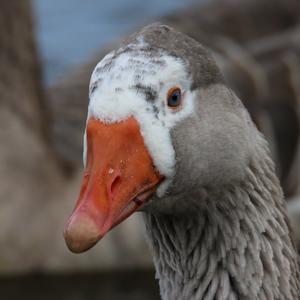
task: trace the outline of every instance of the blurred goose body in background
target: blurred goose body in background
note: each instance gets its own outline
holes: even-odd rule
[[[96,67],[91,78],[90,91],[90,100],[84,146],[85,171],[79,199],[65,229],[65,238],[70,249],[75,252],[82,252],[93,246],[111,229],[137,210],[143,210],[147,236],[152,251],[162,299],[300,299],[299,270],[296,252],[291,238],[282,191],[274,171],[274,164],[270,158],[267,143],[255,127],[240,100],[225,85],[219,70],[211,56],[198,42],[164,25],[150,25],[129,38],[119,49],[108,54]]]

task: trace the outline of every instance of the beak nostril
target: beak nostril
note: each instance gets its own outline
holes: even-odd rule
[[[110,197],[111,199],[115,193],[116,192],[121,181],[121,177],[120,175],[116,175],[112,183],[111,184],[109,193]]]

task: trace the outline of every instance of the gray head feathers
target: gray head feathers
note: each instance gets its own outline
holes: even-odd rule
[[[300,298],[299,271],[296,252],[291,239],[282,192],[274,171],[267,144],[252,122],[247,111],[232,91],[225,86],[220,71],[208,51],[196,41],[166,26],[154,24],[147,27],[128,38],[119,49],[106,56],[95,69],[91,81],[89,115],[108,122],[120,122],[132,115],[139,123],[144,140],[156,167],[169,180],[167,188],[159,195],[154,197],[144,206],[148,240],[153,252],[163,300],[197,300],[258,299],[291,300]],[[174,85],[179,86],[185,96],[181,108],[173,112],[166,104],[167,90]]]
[[[192,39],[165,26],[153,25],[145,28],[131,38],[135,39],[142,34],[144,40],[155,50],[160,48],[184,61],[193,83],[191,89],[195,89],[197,97],[194,113],[177,124],[171,131],[172,141],[176,155],[176,174],[171,187],[162,199],[153,198],[145,208],[145,218],[148,240],[153,253],[158,278],[160,282],[161,292],[163,300],[176,299],[186,300],[199,299],[300,299],[299,270],[296,252],[292,241],[282,192],[274,171],[267,144],[252,122],[241,102],[224,84],[219,71],[210,55],[202,46]]]
[[[192,84],[191,89],[193,90],[197,88],[205,87],[211,84],[223,82],[222,76],[219,69],[216,64],[211,55],[201,44],[183,33],[176,31],[169,26],[157,24],[153,24],[144,28],[127,39],[123,44],[131,44],[138,40],[142,37],[147,46],[144,50],[153,54],[154,58],[157,50],[164,50],[169,55],[182,59],[185,63],[192,80]],[[127,50],[130,51],[130,46]]]

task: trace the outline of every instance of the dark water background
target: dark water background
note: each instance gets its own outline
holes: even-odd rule
[[[158,284],[154,277],[154,271],[121,271],[119,272],[94,273],[70,274],[39,274],[23,275],[15,277],[6,278],[0,278],[0,283],[1,299],[6,300],[160,300],[159,293]]]
[[[44,76],[46,83],[52,83],[69,69],[86,59],[107,43],[122,36],[142,24],[146,24],[151,22],[161,15],[186,7],[196,0],[88,0],[33,0],[36,18],[38,43],[44,67]]]

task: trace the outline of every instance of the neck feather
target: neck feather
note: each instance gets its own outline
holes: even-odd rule
[[[146,230],[150,246],[153,253],[156,272],[160,285],[161,295],[164,300],[177,299],[185,300],[202,299],[300,299],[297,256],[292,242],[281,189],[274,172],[274,166],[265,148],[263,158],[259,155],[253,159],[246,171],[245,179],[240,183],[224,187],[218,196],[207,190],[209,196],[199,210],[192,215],[184,216],[174,216],[145,212]]]

